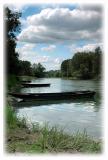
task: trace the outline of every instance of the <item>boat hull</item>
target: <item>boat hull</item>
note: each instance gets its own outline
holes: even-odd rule
[[[20,98],[26,100],[62,100],[73,99],[88,98],[93,98],[95,94],[95,92],[93,91],[78,91],[74,92],[70,92],[54,93],[10,93],[10,95],[16,97],[16,98]]]
[[[49,84],[39,84],[27,83],[22,83],[22,86],[25,87],[49,87],[51,85]]]

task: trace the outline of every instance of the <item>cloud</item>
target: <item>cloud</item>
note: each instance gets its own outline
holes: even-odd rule
[[[35,44],[27,43],[26,44],[24,43],[22,47],[20,45],[22,44],[19,43],[20,48],[19,46],[16,50],[19,54],[19,58],[22,60],[26,60],[29,61],[33,64],[34,63],[40,63],[47,69],[45,70],[55,69],[59,69],[60,67],[60,65],[63,60],[63,58],[59,57],[54,57],[43,55],[39,55],[41,54],[37,53],[35,48],[36,46]],[[46,48],[50,47],[53,48],[56,48],[56,46],[54,45],[50,45]]]
[[[81,10],[90,11],[97,11],[95,12],[99,11],[98,12],[102,11],[102,6],[101,5],[97,5],[95,4],[91,5],[83,4],[84,5],[79,5],[79,9]]]
[[[31,61],[32,63],[32,59],[35,59],[32,57],[36,57],[37,54],[34,50],[34,49],[36,45],[35,44],[31,44],[27,43],[25,44],[21,47],[17,47],[16,50],[19,54],[19,58],[22,60],[23,60]]]
[[[29,6],[22,3],[18,3],[16,4],[14,3],[12,4],[13,3],[7,5],[6,3],[5,7],[9,7],[12,11],[19,12],[24,12],[25,10],[25,9],[29,8],[27,7]]]
[[[26,43],[28,44],[25,44],[21,47],[17,48],[16,50],[19,54],[19,58],[22,60],[26,60],[31,62],[32,63],[44,63],[48,62],[49,58],[49,56],[44,56],[46,55],[43,56],[39,55],[35,50],[36,45],[34,44]]]
[[[55,50],[56,48],[56,46],[54,45],[48,45],[50,46],[41,48],[42,51],[46,51],[51,52]]]
[[[73,53],[87,51],[94,51],[97,47],[101,47],[102,50],[103,48],[103,47],[102,43],[96,43],[94,44],[88,44],[81,47],[79,47],[75,45],[73,45],[69,46],[71,52]]]
[[[54,58],[54,63],[58,65],[59,64],[60,64],[62,60],[60,58],[56,58],[55,60]]]
[[[60,57],[53,58],[49,57],[48,61],[42,64],[45,66],[46,70],[59,70],[62,62],[64,59]]]
[[[71,10],[68,8],[48,8],[41,10],[41,12],[37,14],[27,17],[27,22],[29,25],[28,27],[22,30],[18,37],[19,41],[25,42],[36,43],[51,43],[62,42],[66,41],[73,42],[79,40],[92,40],[92,39],[96,41],[96,40],[100,41],[101,37],[102,18],[102,14],[101,9],[94,7],[94,9],[90,9],[90,7],[87,8],[89,9],[85,9],[84,7],[81,7]]]
[[[21,56],[25,55],[29,55],[29,53],[31,53],[36,45],[35,44],[31,44],[27,43],[29,44],[25,44],[21,47],[16,49],[16,50],[19,54]]]
[[[36,56],[36,62],[34,63],[45,63],[49,61],[49,56]]]

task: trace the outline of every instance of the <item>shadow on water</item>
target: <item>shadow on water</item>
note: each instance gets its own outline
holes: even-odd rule
[[[85,103],[89,103],[91,105],[89,106],[94,108],[94,112],[98,112],[100,110],[101,106],[101,97],[102,86],[101,88],[102,83],[100,81],[94,80],[95,81],[87,80],[72,80],[54,79],[35,79],[31,81],[34,83],[51,83],[51,86],[48,88],[28,88],[22,89],[22,88],[17,92],[26,93],[41,93],[58,92],[80,90],[92,90],[96,91],[96,96],[95,94],[94,98],[87,99],[87,98],[82,99],[70,100],[54,100],[36,101],[24,101],[17,103],[16,103],[13,105],[17,108],[34,107],[38,107],[46,105],[61,104],[59,105],[66,104],[72,104],[70,103],[78,104],[78,103],[82,105],[80,107],[85,106]],[[81,105],[74,105],[76,106],[80,106]]]
[[[94,98],[86,98],[71,100],[70,99],[66,100],[67,99],[57,100],[53,99],[53,100],[48,99],[50,100],[37,101],[37,100],[33,101],[29,101],[15,102],[14,105],[16,111],[18,116],[21,117],[27,117],[27,119],[34,123],[38,121],[41,125],[45,122],[49,122],[53,127],[55,125],[66,126],[66,127],[65,131],[69,133],[74,133],[78,131],[83,131],[84,129],[85,128],[90,136],[96,137],[97,138],[101,138],[102,120],[101,116],[104,108],[104,106],[102,106],[102,87],[102,83],[98,81],[88,80],[73,80],[55,79],[51,78],[49,79],[39,79],[35,80],[35,79],[31,82],[36,83],[49,83],[52,85],[48,88],[20,88],[18,92],[23,93],[40,93],[67,92],[79,90],[92,90],[96,92]]]
[[[15,103],[14,102],[14,106],[17,110],[17,108],[23,108],[27,107],[25,108],[34,107],[40,107],[45,105],[49,105],[58,104],[56,105],[61,104],[59,105],[66,104],[72,104],[70,103],[82,104],[86,103],[93,104],[94,110],[94,112],[98,112],[100,108],[100,107],[101,106],[96,104],[101,104],[93,99],[95,98],[88,99],[90,98],[84,98],[86,99],[82,99],[68,100],[52,100],[38,101],[23,101]]]

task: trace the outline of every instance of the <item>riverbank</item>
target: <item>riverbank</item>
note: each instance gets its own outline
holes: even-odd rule
[[[62,79],[73,80],[94,80],[98,81],[96,80],[101,81],[102,77],[101,79],[101,76],[99,76],[92,78],[85,79],[77,77],[71,77],[61,76]]]
[[[6,151],[9,153],[101,153],[102,142],[94,140],[88,136],[86,132],[84,130],[84,133],[77,133],[74,135],[69,135],[65,133],[64,132],[63,130],[56,126],[54,127],[49,127],[48,123],[41,127],[38,123],[34,124],[31,124],[31,129],[28,127],[27,126],[26,119],[18,119],[15,112],[11,106],[9,104],[6,109],[6,132],[7,130],[6,139]]]
[[[8,76],[7,77],[7,82],[6,87],[7,85],[7,91],[14,91],[20,88],[21,88],[22,84],[21,85],[22,81],[25,81],[30,80],[34,78],[36,79],[36,77],[28,76],[18,76],[14,75],[10,75]]]

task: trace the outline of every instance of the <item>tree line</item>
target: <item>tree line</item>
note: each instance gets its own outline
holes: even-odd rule
[[[94,51],[82,52],[78,52],[71,58],[73,59],[68,59],[63,61],[61,65],[61,73],[62,77],[71,77],[79,79],[88,79],[99,78],[101,75],[101,65],[102,55],[102,51],[100,47],[97,47]]]
[[[74,55],[71,59],[64,60],[61,65],[61,70],[56,70],[46,71],[45,67],[42,64],[38,63],[31,64],[31,62],[22,60],[19,59],[19,53],[16,52],[17,38],[18,33],[20,33],[21,29],[21,23],[20,21],[21,13],[13,11],[12,12],[9,8],[5,8],[5,14],[4,18],[5,26],[5,48],[6,48],[5,52],[6,56],[6,62],[7,66],[6,69],[7,77],[10,75],[26,75],[35,76],[39,78],[44,77],[70,77],[82,79],[89,79],[93,78],[98,77],[101,75],[101,64],[102,52],[99,46],[94,51],[90,52],[79,52]]]
[[[39,64],[35,63],[33,65],[28,61],[24,61],[19,59],[19,53],[16,52],[17,38],[18,33],[21,31],[21,23],[20,21],[21,13],[11,11],[8,7],[6,8],[5,9],[5,14],[4,18],[5,26],[5,45],[6,51],[5,49],[6,59],[6,63],[7,65],[6,70],[7,76],[14,75],[30,75],[35,76],[41,78],[39,77],[44,77],[45,73],[45,68],[41,65],[43,64],[37,63]]]
[[[14,11],[14,12],[7,7],[6,9],[5,7],[5,14],[4,18],[5,26],[5,45],[6,51],[5,49],[6,59],[6,63],[7,65],[6,69],[7,77],[10,77],[11,74],[13,78],[13,75],[21,76],[26,75],[30,76],[34,76],[38,78],[45,77],[60,77],[60,70],[56,70],[46,71],[45,67],[40,63],[38,63],[30,64],[32,63],[26,60],[20,60],[19,57],[19,53],[16,52],[17,38],[18,33],[20,33],[21,29],[21,23],[20,21],[21,13],[17,12]]]

